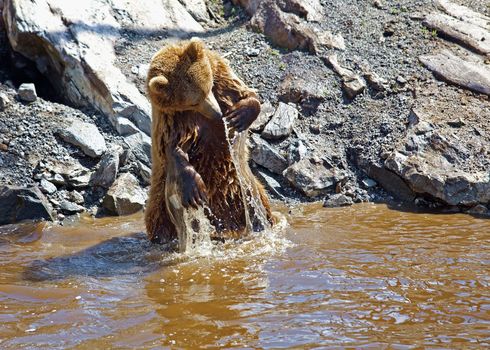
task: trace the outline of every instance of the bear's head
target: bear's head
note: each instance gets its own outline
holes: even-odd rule
[[[213,76],[210,60],[203,43],[197,39],[167,46],[156,53],[151,62],[147,79],[147,89],[151,102],[162,110],[173,112],[191,110],[196,111],[211,119],[221,119],[222,113],[212,90],[213,84]]]

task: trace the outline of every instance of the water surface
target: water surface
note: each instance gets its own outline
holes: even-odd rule
[[[291,209],[278,208],[287,218],[289,226],[281,232],[240,242],[216,246],[204,256],[190,257],[169,252],[168,248],[151,245],[145,240],[142,214],[123,218],[83,219],[61,227],[47,224],[0,227],[0,349],[64,349],[267,348],[323,349],[327,348],[386,349],[484,349],[490,347],[490,221],[460,214],[420,214],[391,210],[381,205],[363,204],[344,209],[324,209],[316,205],[302,206]]]

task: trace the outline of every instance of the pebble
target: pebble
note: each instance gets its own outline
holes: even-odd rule
[[[18,90],[18,96],[21,101],[28,102],[33,102],[37,100],[37,95],[35,85],[31,83],[24,83],[23,85],[22,83]]]

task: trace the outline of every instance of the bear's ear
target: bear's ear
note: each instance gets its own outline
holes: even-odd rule
[[[161,75],[159,76],[153,77],[149,82],[148,86],[149,86],[150,93],[151,92],[155,94],[161,94],[165,92],[166,87],[168,84],[168,80],[165,76]]]
[[[189,57],[191,61],[195,61],[201,59],[204,55],[204,49],[205,51],[204,45],[201,40],[196,39],[192,39],[194,40],[191,40],[186,50],[186,53],[188,57]]]

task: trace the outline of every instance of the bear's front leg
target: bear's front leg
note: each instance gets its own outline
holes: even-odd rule
[[[241,132],[249,128],[251,124],[255,121],[258,116],[260,112],[260,102],[254,97],[249,97],[239,101],[231,107],[226,116],[230,126],[239,132]]]
[[[174,179],[176,182],[180,191],[182,201],[182,205],[186,208],[192,207],[197,209],[199,205],[203,205],[208,202],[206,191],[206,187],[201,177],[194,168],[188,161],[188,155],[183,150],[177,147],[175,149],[168,153],[170,159],[169,160],[173,166]]]

